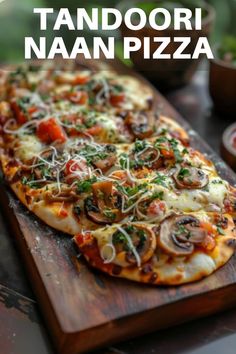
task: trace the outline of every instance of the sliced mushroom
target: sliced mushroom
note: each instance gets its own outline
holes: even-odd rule
[[[96,159],[93,163],[94,166],[100,169],[104,172],[110,169],[114,165],[117,160],[117,156],[116,147],[113,145],[106,145],[104,149],[104,153],[107,154],[107,157]]]
[[[156,122],[157,118],[155,114],[153,112],[149,111],[141,111],[136,114],[129,112],[125,119],[125,120],[126,125],[128,126],[132,133],[136,138],[143,139],[150,137],[154,134],[155,130]]]
[[[115,247],[116,253],[119,259],[123,259],[130,264],[138,264],[139,267],[143,263],[147,262],[153,255],[156,248],[156,237],[154,232],[149,228],[143,225],[138,225],[125,225],[119,228],[112,236],[112,243]]]
[[[93,196],[86,199],[84,203],[84,208],[87,215],[90,219],[96,223],[101,224],[111,224],[115,222],[119,222],[124,216],[121,211],[122,200],[120,195],[113,187],[113,183],[109,181],[105,181],[103,182],[98,182],[93,184],[92,187],[93,192]]]
[[[148,168],[158,169],[162,164],[162,159],[160,159],[160,154],[159,150],[154,147],[150,146],[148,146],[139,152],[134,154],[134,158],[138,165],[145,166],[150,167]]]
[[[206,186],[209,182],[209,180],[208,176],[205,172],[198,168],[194,167],[190,167],[186,166],[188,167],[181,167],[173,176],[174,179],[178,188],[183,189],[200,189]]]
[[[190,255],[194,250],[194,244],[201,244],[207,236],[207,231],[202,228],[198,219],[190,215],[173,215],[163,221],[160,226],[159,236],[157,240],[160,247],[169,254],[175,256],[183,256]]]
[[[59,202],[66,202],[70,203],[75,202],[78,200],[78,196],[74,191],[70,190],[66,191],[62,191],[60,194],[54,195],[50,192],[45,193],[45,198],[46,202],[50,203]]]

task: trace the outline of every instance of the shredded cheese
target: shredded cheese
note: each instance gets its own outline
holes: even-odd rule
[[[114,245],[110,243],[108,243],[103,246],[100,251],[100,254],[104,262],[104,264],[107,264],[112,263],[116,256],[116,251]]]

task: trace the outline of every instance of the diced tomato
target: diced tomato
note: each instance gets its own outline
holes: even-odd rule
[[[201,221],[201,227],[209,233],[207,234],[214,234],[216,233],[215,229],[211,223],[203,221]]]
[[[63,128],[58,124],[54,118],[50,118],[50,119],[43,121],[38,125],[36,133],[39,139],[43,142],[48,144],[53,142],[56,141],[63,143],[67,140],[67,137],[65,132]]]
[[[163,213],[166,209],[166,205],[164,201],[157,200],[153,200],[155,201],[152,201],[147,210],[147,214],[150,215],[157,216],[161,214],[163,214]]]
[[[17,101],[14,101],[11,103],[11,107],[13,111],[15,114],[16,119],[19,124],[23,124],[26,123],[27,119],[27,118],[26,114],[22,111],[16,102]]]
[[[161,153],[164,157],[168,159],[168,158],[172,158],[174,157],[174,153],[173,150],[171,150],[163,148],[164,149],[160,149]]]
[[[80,160],[82,161],[77,161],[72,159],[68,161],[65,168],[66,182],[69,184],[73,183],[73,181],[77,178],[76,173],[78,171],[84,172],[87,176],[89,172],[88,167],[86,161]],[[73,174],[74,172],[74,176]]]
[[[65,170],[66,175],[69,175],[76,171],[80,170],[80,168],[78,162],[76,162],[76,161],[72,159],[68,161],[66,165]]]
[[[214,238],[212,236],[208,235],[207,235],[201,245],[202,247],[208,251],[212,251],[215,247],[216,246],[216,242]]]
[[[170,133],[171,136],[175,139],[176,139],[180,140],[185,147],[189,147],[189,140],[187,136],[188,135],[186,135],[179,131],[174,131]]]
[[[118,106],[122,103],[123,103],[125,99],[125,95],[122,93],[120,94],[111,94],[110,97],[110,104],[113,106]]]
[[[87,232],[83,234],[80,233],[75,236],[75,239],[78,246],[81,246],[92,241],[92,235],[88,232]]]
[[[73,81],[73,85],[82,85],[86,84],[89,80],[89,77],[85,76],[78,75],[78,77],[77,75]]]
[[[79,104],[82,105],[86,104],[88,100],[88,93],[84,91],[74,91],[76,92],[71,92],[67,93],[67,98],[73,103]]]
[[[67,132],[69,136],[78,136],[78,130],[76,128],[77,123],[79,125],[81,124],[82,126],[83,122],[81,118],[80,120],[77,115],[78,114],[69,114],[65,116],[64,117],[62,120],[63,123],[67,125],[66,128],[66,132]]]
[[[68,215],[68,211],[66,209],[62,208],[59,213],[59,216],[63,217],[67,217]]]
[[[86,233],[84,234],[77,234],[74,239],[76,243],[86,257],[87,258],[91,260],[93,264],[94,265],[100,269],[102,269],[107,272],[112,273],[114,265],[115,264],[109,263],[104,263],[104,261],[101,257],[97,242],[90,233]]]
[[[32,107],[29,107],[27,111],[28,111],[29,114],[32,114],[38,111],[38,107],[34,106],[30,106]]]
[[[128,177],[127,176],[127,172],[122,170],[116,170],[118,171],[114,171],[111,176],[113,178],[117,178],[115,179],[126,181]]]
[[[66,165],[65,170],[66,175],[69,175],[73,173],[73,172],[80,171],[87,171],[87,166],[86,162],[82,160],[81,161],[77,161],[72,159],[68,161]]]
[[[92,127],[87,129],[86,132],[87,133],[93,136],[95,136],[99,135],[102,130],[102,127],[98,125],[96,125]]]

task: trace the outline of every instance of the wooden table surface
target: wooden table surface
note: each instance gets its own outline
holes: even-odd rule
[[[0,213],[0,354],[56,354],[47,332],[47,326],[40,314],[35,297],[32,291],[20,258],[14,244],[14,235],[10,234],[7,224]],[[101,350],[96,353],[113,354],[151,354],[160,353],[177,354],[181,353],[194,354],[236,354],[236,309],[224,313],[169,329],[144,336]],[[232,122],[235,117],[219,117],[213,110],[207,87],[208,73],[204,64],[202,69],[197,72],[191,84],[184,88],[173,91],[166,96],[173,105],[201,136],[218,152],[221,135],[226,126]]]

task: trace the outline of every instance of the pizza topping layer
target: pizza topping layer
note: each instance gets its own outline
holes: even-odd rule
[[[176,122],[160,113],[161,107],[156,106],[152,90],[134,78],[111,71],[96,70],[86,67],[76,68],[59,66],[57,70],[49,65],[43,68],[31,67],[22,67],[10,73],[0,73],[4,88],[0,90],[1,101],[0,106],[1,163],[7,180],[15,192],[28,208],[50,225],[69,234],[79,233],[74,240],[92,265],[110,274],[144,282],[173,284],[195,280],[204,275],[209,274],[226,261],[233,253],[226,243],[227,239],[232,240],[235,236],[232,216],[235,212],[236,191],[219,176],[212,162],[190,146],[187,132]]]
[[[217,240],[221,235],[222,230],[219,230],[219,222],[223,219],[224,230],[228,228],[229,218],[225,216],[219,220],[218,214],[210,215],[204,215],[201,213],[195,215],[189,214],[174,214],[162,221],[159,228],[154,224],[148,226],[143,223],[116,224],[109,228],[107,227],[91,232],[89,240],[95,239],[101,256],[105,264],[111,263],[125,267],[131,268],[135,265],[139,268],[146,263],[151,267],[151,264],[160,264],[161,260],[165,262],[169,260],[170,265],[175,258],[186,260],[197,252],[202,252],[206,254],[213,252],[217,244]],[[88,241],[86,233],[84,237],[82,234],[78,241],[80,246],[83,250],[84,243]]]

